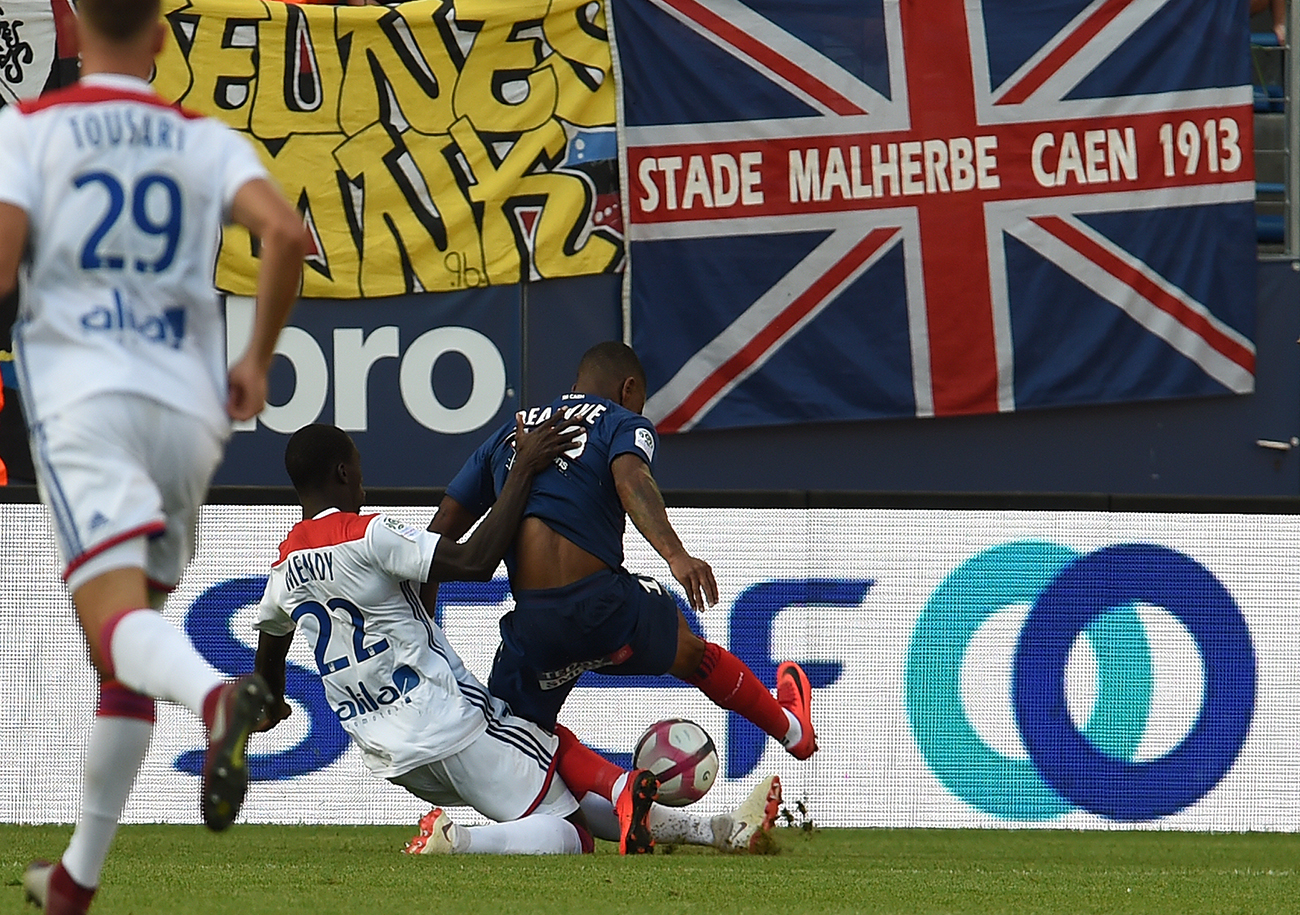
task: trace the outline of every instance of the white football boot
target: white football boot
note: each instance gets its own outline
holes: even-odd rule
[[[455,854],[459,828],[441,808],[433,808],[430,812],[424,815],[419,822],[419,834],[409,841],[403,851],[408,854]]]
[[[723,850],[762,854],[771,850],[770,831],[779,813],[782,799],[780,779],[774,775],[761,780],[742,803],[731,814],[723,814],[713,818],[714,844]]]

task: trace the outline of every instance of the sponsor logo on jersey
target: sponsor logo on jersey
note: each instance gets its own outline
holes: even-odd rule
[[[87,332],[114,334],[121,338],[137,337],[145,341],[180,349],[186,337],[186,310],[180,306],[164,309],[159,315],[138,314],[131,305],[123,301],[120,291],[114,289],[114,302],[112,306],[96,306],[81,316],[80,323]]]
[[[401,700],[403,704],[410,704],[409,694],[420,682],[420,675],[408,665],[400,665],[393,672],[391,685],[385,685],[373,694],[364,682],[358,682],[355,686],[347,685],[343,687],[349,698],[342,700],[341,704],[334,709],[339,721],[346,721],[378,711],[382,708],[392,706]]]

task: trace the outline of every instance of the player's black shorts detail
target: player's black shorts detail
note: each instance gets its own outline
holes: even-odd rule
[[[558,712],[581,673],[591,669],[606,675],[659,675],[668,672],[676,655],[679,611],[674,600],[657,582],[621,570],[601,572],[558,589],[517,592],[515,608],[500,620],[501,641],[489,682],[489,692],[507,702],[515,714],[553,729]]]

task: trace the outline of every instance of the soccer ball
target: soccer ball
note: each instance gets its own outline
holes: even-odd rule
[[[694,722],[683,719],[668,719],[652,724],[639,739],[634,750],[634,766],[639,769],[650,769],[659,779],[658,802],[669,806],[686,806],[702,798],[709,790],[716,778],[719,767],[719,758],[714,742],[705,730]]]

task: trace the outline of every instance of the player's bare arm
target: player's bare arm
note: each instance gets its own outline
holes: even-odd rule
[[[298,295],[304,258],[309,248],[309,239],[301,217],[268,180],[259,178],[245,183],[234,196],[231,218],[260,240],[260,261],[253,331],[246,352],[230,369],[227,411],[234,420],[251,419],[263,410],[267,389],[267,377],[276,342]]]
[[[269,706],[267,719],[254,729],[263,732],[270,729],[291,715],[292,709],[284,699],[286,671],[286,658],[292,642],[293,635],[276,636],[261,632],[259,636],[259,641],[254,663],[255,672],[262,675],[268,686],[273,700]]]
[[[615,458],[610,466],[619,497],[628,516],[647,541],[665,560],[674,576],[685,589],[691,607],[699,611],[718,602],[718,589],[709,563],[688,554],[668,519],[664,500],[647,464],[634,453],[625,453]]]
[[[446,535],[438,541],[428,581],[468,580],[488,581],[515,537],[527,500],[533,476],[551,466],[555,458],[575,445],[577,429],[561,432],[568,421],[557,415],[553,420],[530,431],[525,431],[521,419],[516,418],[516,451],[513,464],[496,502],[474,534],[462,545]]]
[[[480,517],[450,496],[444,496],[427,528],[429,531],[439,533],[448,538],[459,541]]]
[[[459,542],[478,520],[482,515],[471,510],[450,496],[444,496],[427,527],[428,531],[441,534],[445,538]],[[439,580],[431,578],[420,586],[420,597],[426,607],[435,607]]]
[[[467,533],[480,516],[471,511],[452,498],[445,495],[427,527],[428,531],[438,533],[447,539],[458,541]],[[435,606],[439,581],[433,577],[420,586],[420,597],[425,607],[431,608]]]
[[[19,207],[6,203],[0,203],[0,297],[5,297],[17,287],[18,271],[26,247],[28,230],[28,218],[26,212]]]

